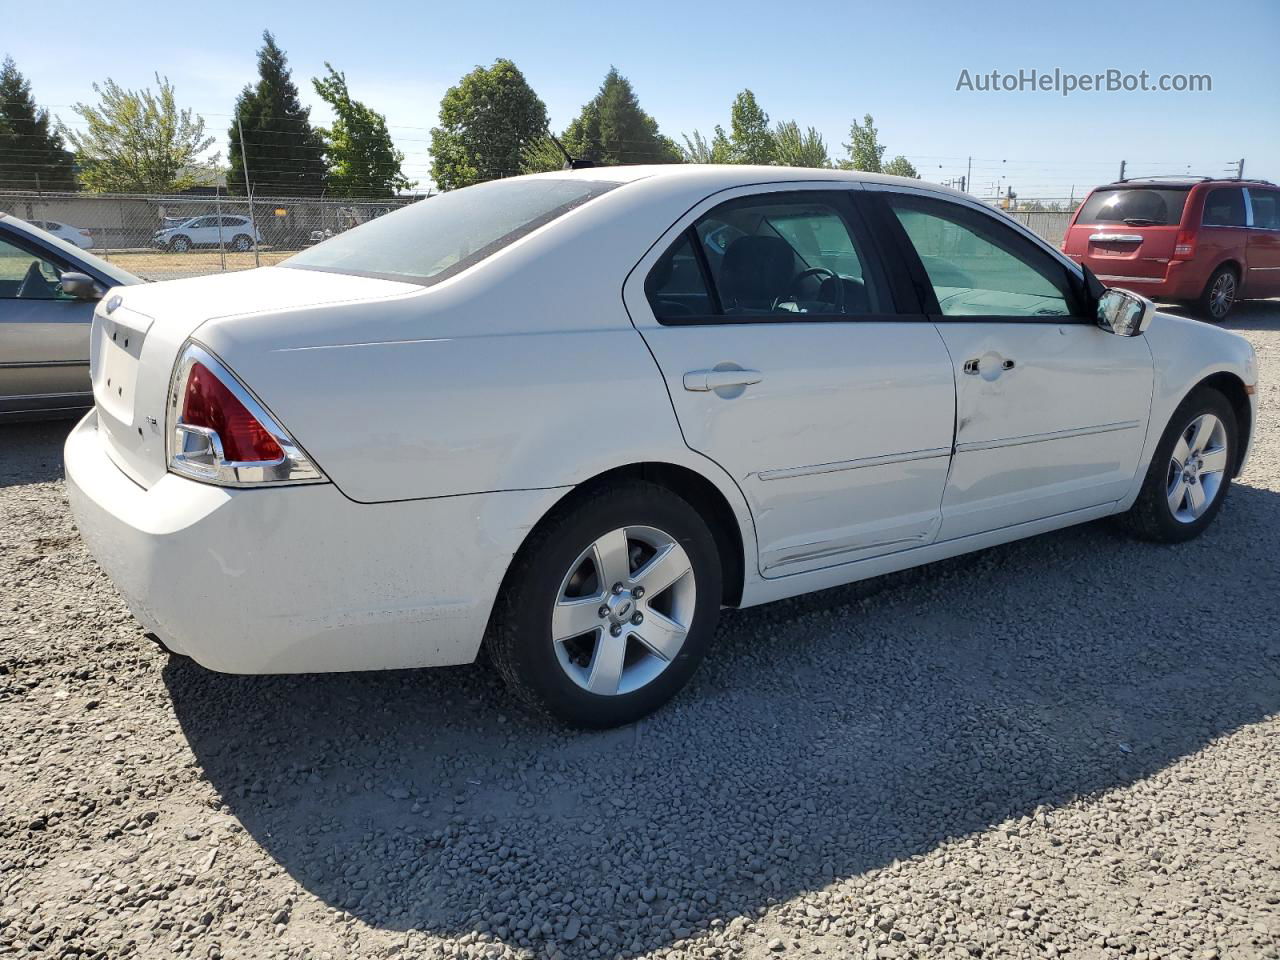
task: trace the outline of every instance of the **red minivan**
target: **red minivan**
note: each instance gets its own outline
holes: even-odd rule
[[[1280,188],[1261,180],[1217,180],[1206,178],[1154,178],[1119,182],[1095,188],[1074,214],[1063,241],[1063,253],[1090,268],[1105,285],[1131,289],[1154,300],[1183,302],[1193,305],[1200,317],[1218,322],[1225,318],[1235,300],[1280,296]]]

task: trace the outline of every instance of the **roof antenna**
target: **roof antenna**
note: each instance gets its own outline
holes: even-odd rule
[[[597,166],[594,161],[586,159],[576,159],[570,154],[556,136],[548,129],[547,135],[565,158],[565,165],[562,169],[571,170],[591,168]]]

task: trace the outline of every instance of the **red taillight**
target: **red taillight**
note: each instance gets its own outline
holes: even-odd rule
[[[1177,260],[1189,260],[1194,257],[1196,236],[1194,229],[1180,229],[1176,238],[1172,259]]]
[[[182,405],[181,417],[184,424],[207,428],[217,433],[226,460],[234,462],[275,462],[284,458],[284,452],[276,440],[225,385],[202,363],[196,362],[191,366]]]

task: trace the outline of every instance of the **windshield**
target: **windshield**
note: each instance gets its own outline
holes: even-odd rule
[[[1176,225],[1180,223],[1189,189],[1129,188],[1125,189],[1107,189],[1095,191],[1084,204],[1077,218],[1077,223],[1125,223],[1136,226]]]
[[[427,198],[338,235],[283,261],[282,266],[382,277],[428,284],[438,282],[475,264],[524,235],[619,185],[615,182],[540,177],[493,181]]]

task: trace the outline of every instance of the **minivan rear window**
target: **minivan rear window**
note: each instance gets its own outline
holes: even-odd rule
[[[340,234],[283,261],[282,266],[377,277],[427,284],[437,283],[477,263],[526,234],[620,185],[614,181],[539,177],[491,181],[423,199]]]
[[[1101,189],[1091,194],[1084,204],[1077,218],[1077,223],[1097,224],[1104,223],[1124,223],[1134,226],[1162,226],[1179,225],[1188,194],[1188,189],[1146,188]]]

